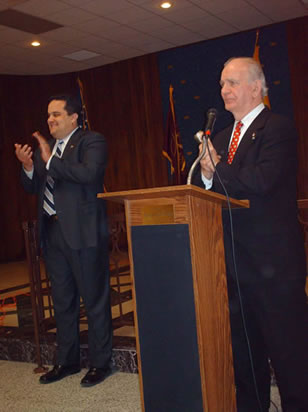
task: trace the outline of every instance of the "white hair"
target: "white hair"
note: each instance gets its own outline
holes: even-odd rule
[[[268,88],[266,84],[266,81],[264,73],[262,68],[259,62],[258,62],[254,59],[250,57],[233,57],[229,59],[224,63],[224,67],[232,61],[238,59],[243,61],[247,64],[249,75],[249,77],[250,81],[259,80],[261,81],[261,90],[262,98],[264,98],[268,93]]]

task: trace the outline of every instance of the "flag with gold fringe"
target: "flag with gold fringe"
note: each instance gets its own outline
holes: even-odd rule
[[[256,60],[262,67],[260,60],[259,51],[260,53],[259,38],[259,30],[257,30],[256,33],[256,38],[254,51],[253,55],[253,59]],[[271,107],[270,104],[270,102],[268,96],[264,96],[263,101],[265,105],[269,108]]]
[[[163,156],[167,159],[170,165],[171,183],[177,185],[185,183],[186,177],[186,164],[184,155],[183,150],[183,146],[180,141],[180,137],[179,130],[176,119],[173,96],[173,88],[170,83],[169,90],[169,106],[166,129],[165,137],[164,142],[164,146],[162,152]]]

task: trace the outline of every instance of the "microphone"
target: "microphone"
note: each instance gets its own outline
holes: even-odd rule
[[[197,132],[194,136],[194,138],[200,145],[203,141],[204,136],[205,137],[209,137],[211,134],[216,120],[217,114],[217,110],[214,108],[210,108],[207,112],[207,122],[204,131],[201,130]]]
[[[213,130],[217,115],[218,111],[214,108],[210,108],[207,112],[207,121],[204,133],[208,138],[211,135],[212,131]]]

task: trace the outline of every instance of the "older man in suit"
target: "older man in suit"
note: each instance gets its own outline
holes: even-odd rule
[[[273,366],[280,392],[283,412],[303,412],[308,410],[308,390],[307,309],[305,291],[306,272],[303,239],[297,219],[296,190],[296,133],[288,119],[272,113],[263,103],[263,98],[267,91],[264,75],[259,64],[250,58],[234,58],[226,62],[221,74],[221,93],[226,109],[232,113],[235,120],[234,124],[216,135],[212,144],[209,140],[209,149],[201,161],[201,172],[197,183],[208,189],[240,199],[250,199],[250,209],[232,211],[232,223],[228,211],[223,213],[227,275],[238,412],[268,411],[270,404],[270,372],[268,358]]]
[[[79,319],[80,297],[82,297],[88,317],[88,340],[90,369],[81,382],[81,386],[91,386],[103,381],[111,372],[110,365],[112,346],[112,337],[109,292],[108,249],[108,236],[105,206],[103,202],[97,198],[97,193],[102,191],[107,158],[106,140],[103,136],[95,132],[82,130],[78,125],[81,114],[81,106],[78,100],[71,96],[63,95],[50,98],[48,106],[48,126],[53,139],[47,141],[38,131],[33,134],[39,145],[39,149],[33,154],[30,145],[15,144],[16,155],[22,164],[22,182],[25,190],[38,195],[38,225],[45,263],[51,282],[57,329],[57,363],[52,370],[41,376],[40,382],[44,384],[53,382],[80,371]]]

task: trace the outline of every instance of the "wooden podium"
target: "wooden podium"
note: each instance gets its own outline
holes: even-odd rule
[[[144,412],[234,412],[236,408],[228,302],[225,268],[221,208],[226,206],[226,197],[213,193],[191,185],[177,186],[99,194],[99,198],[124,203],[126,216],[128,243],[134,294],[136,337],[142,407]],[[231,207],[248,207],[248,201],[230,199]]]

